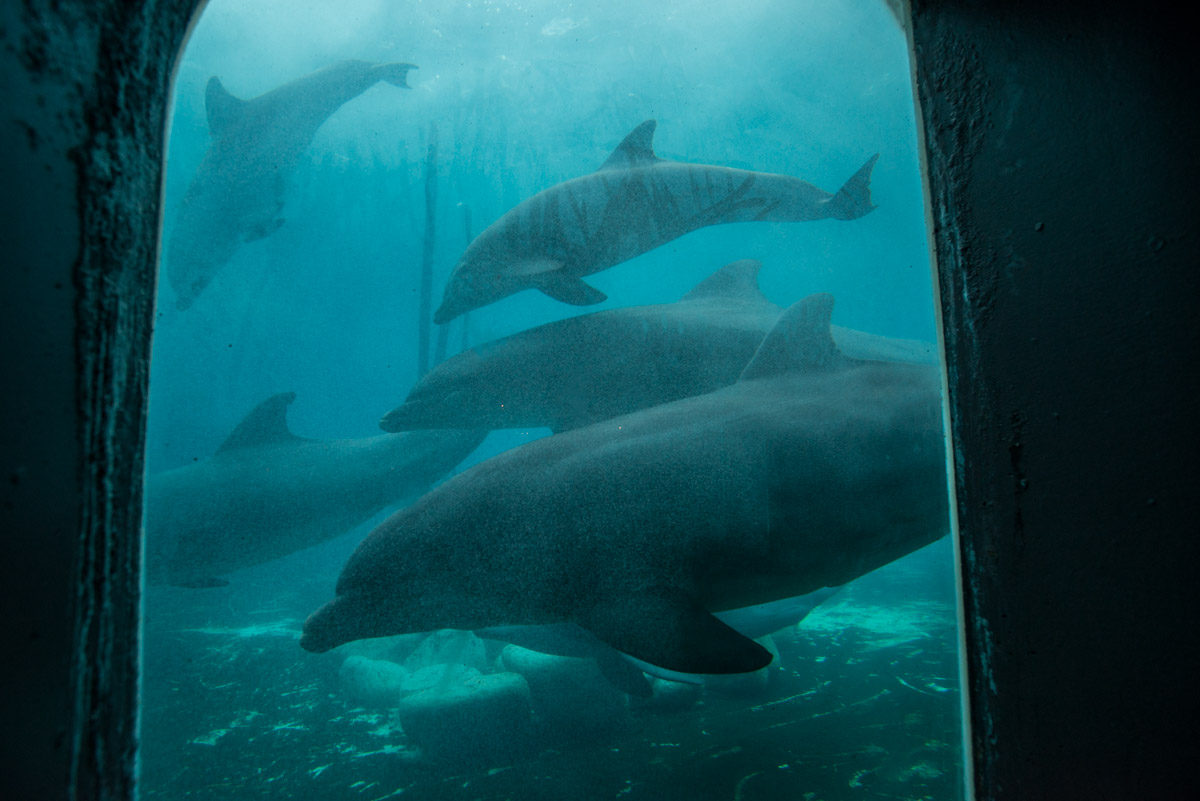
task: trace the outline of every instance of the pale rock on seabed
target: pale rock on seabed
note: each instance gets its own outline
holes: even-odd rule
[[[591,660],[554,657],[452,631],[362,641],[315,660],[296,658],[299,620],[280,617],[243,627],[187,620],[193,612],[161,606],[146,628],[147,665],[141,794],[142,799],[296,797],[335,799],[461,799],[582,797],[644,799],[924,799],[955,798],[961,770],[957,723],[956,634],[953,606],[926,594],[894,607],[876,605],[876,591],[850,587],[799,624],[769,637],[780,657],[760,676],[723,677],[705,687],[655,680],[652,699],[632,699],[609,686]],[[230,617],[254,618],[230,598]],[[904,560],[879,572],[903,574]]]

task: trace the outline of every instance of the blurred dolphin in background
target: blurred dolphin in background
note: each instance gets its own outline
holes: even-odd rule
[[[384,508],[414,498],[453,469],[482,441],[487,432],[448,430],[341,440],[302,439],[290,432],[285,415],[296,394],[286,393],[267,398],[246,416],[212,458],[147,477],[146,490],[146,572],[148,583],[196,587],[220,586],[228,582],[217,577],[235,570],[271,560],[334,538],[353,529]]]
[[[277,230],[284,220],[278,216],[284,205],[284,184],[321,124],[341,106],[381,81],[407,89],[406,74],[416,66],[404,63],[375,64],[349,59],[324,68],[250,100],[239,99],[227,92],[217,76],[210,77],[205,94],[210,144],[182,202],[167,249],[166,271],[180,310],[190,307],[242,244],[264,238]]]

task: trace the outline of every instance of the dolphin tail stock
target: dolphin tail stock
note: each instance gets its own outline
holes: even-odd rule
[[[419,68],[415,65],[406,63],[389,63],[375,66],[375,75],[378,80],[382,80],[395,86],[403,88],[411,88],[406,81],[407,73],[411,70]]]
[[[875,154],[842,186],[829,202],[830,216],[840,220],[851,220],[864,216],[877,207],[871,203],[870,182],[872,170],[880,155]]]

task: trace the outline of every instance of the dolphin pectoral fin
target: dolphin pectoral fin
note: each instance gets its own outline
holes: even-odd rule
[[[562,269],[564,265],[561,260],[547,259],[531,259],[518,262],[508,267],[507,270],[511,275],[528,277],[548,274]]]
[[[617,649],[653,665],[679,672],[721,674],[751,672],[768,665],[772,658],[771,653],[753,640],[746,638],[678,591],[664,590],[624,595],[597,604],[580,623]]]
[[[552,298],[571,305],[582,306],[598,304],[606,300],[607,295],[584,282],[581,278],[569,275],[561,270],[544,274],[533,285]]]
[[[280,228],[285,222],[283,218],[277,218],[254,227],[249,230],[242,240],[247,243],[253,242],[267,237]]]

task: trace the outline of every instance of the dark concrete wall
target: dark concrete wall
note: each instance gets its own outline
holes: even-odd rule
[[[0,797],[22,799],[91,798],[124,798],[130,793],[136,696],[138,566],[143,437],[166,102],[171,70],[195,0],[77,1],[28,0],[0,4],[0,72],[3,82],[0,172],[3,267],[0,271],[0,467],[5,475],[0,487],[0,601],[5,682],[0,740]]]
[[[1197,317],[1197,85],[1192,29],[1168,6],[1151,2],[913,3],[920,93],[926,123],[958,466],[958,502],[966,569],[977,775],[981,799],[1161,799],[1190,797],[1198,785],[1187,769],[1195,745],[1197,640],[1190,617],[1197,582],[1195,484]]]
[[[1184,24],[1147,3],[1069,2],[1026,8],[998,2],[936,3],[915,2],[914,35],[928,135],[957,447],[959,507],[964,536],[978,782],[981,798],[1174,798],[1194,742],[1196,638],[1187,619],[1197,555],[1189,497],[1195,441],[1192,307],[1197,297],[1193,226],[1196,128],[1192,48],[1171,34]],[[129,793],[134,703],[137,541],[148,343],[167,81],[194,0],[30,0],[0,4],[2,268],[0,272],[0,469],[0,505],[5,704],[0,724],[2,795],[14,798],[123,798]]]

